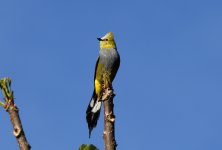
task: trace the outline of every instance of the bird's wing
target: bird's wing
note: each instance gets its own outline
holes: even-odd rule
[[[98,64],[100,57],[98,57],[97,60],[95,67],[94,77],[94,81],[95,81],[96,77],[96,75]],[[94,83],[94,84],[95,84],[96,83]]]

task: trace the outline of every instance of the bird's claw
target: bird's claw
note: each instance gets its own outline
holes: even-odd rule
[[[103,93],[102,99],[103,101],[111,99],[109,98],[115,96],[115,95],[112,89],[108,88],[105,88],[104,92]]]

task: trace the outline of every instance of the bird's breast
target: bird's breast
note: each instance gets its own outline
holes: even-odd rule
[[[115,65],[117,62],[119,58],[119,55],[116,49],[101,49],[100,52],[100,60],[102,64],[104,69],[108,70],[112,70],[112,69]]]

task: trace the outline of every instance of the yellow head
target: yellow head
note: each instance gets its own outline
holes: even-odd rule
[[[112,32],[108,32],[106,35],[101,38],[97,38],[100,42],[100,49],[103,49],[116,48],[116,43],[115,45],[114,37]]]

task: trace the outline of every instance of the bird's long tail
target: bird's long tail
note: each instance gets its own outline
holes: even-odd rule
[[[98,119],[99,119],[101,106],[101,102],[97,100],[97,96],[95,92],[96,91],[94,91],[91,99],[86,112],[86,119],[88,124],[89,134],[89,138],[90,138],[92,130],[96,127]]]

